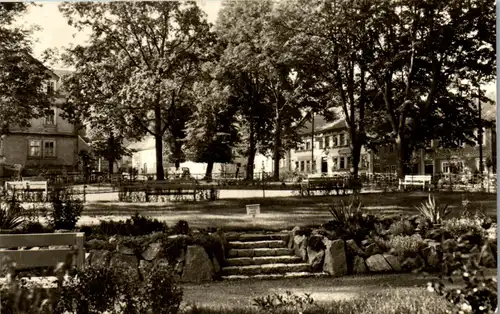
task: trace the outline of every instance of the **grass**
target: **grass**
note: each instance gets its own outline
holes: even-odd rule
[[[329,302],[320,302],[306,308],[302,313],[317,314],[323,313],[332,314],[397,314],[401,313],[410,314],[438,314],[445,313],[449,306],[445,299],[422,288],[409,288],[397,289],[393,288],[376,292],[361,293],[358,297],[345,300],[333,300]],[[233,306],[205,307],[194,305],[185,309],[182,313],[191,314],[213,314],[217,313],[226,314],[243,314],[266,313],[254,306],[241,307]],[[276,312],[277,313],[298,313],[298,309],[292,309]]]
[[[319,304],[328,304],[334,301],[346,301],[355,299],[362,295],[374,292],[393,291],[419,291],[430,281],[438,278],[436,275],[406,274],[358,275],[353,275],[335,278],[330,277],[320,278],[283,279],[271,280],[249,280],[213,282],[202,284],[181,284],[184,291],[183,306],[197,304],[205,308],[218,309],[222,307],[231,308],[251,308],[253,304],[253,298],[262,297],[275,293],[283,294],[287,291],[300,295],[311,292],[311,297]],[[464,283],[460,277],[454,277],[454,283],[449,286],[460,288]],[[485,272],[485,276],[496,278],[497,274],[496,268]]]
[[[331,216],[327,209],[329,205],[336,201],[347,200],[350,196],[321,196],[305,197],[298,196],[294,197],[264,198],[227,199],[210,202],[145,203],[91,202],[86,204],[82,219],[81,224],[87,224],[98,223],[98,219],[108,215],[113,219],[126,219],[136,212],[163,220],[171,225],[182,219],[188,221],[190,226],[199,228],[220,227],[231,230],[239,229],[254,230],[280,230],[298,225],[318,225],[330,220]],[[419,214],[415,206],[428,199],[428,194],[423,192],[411,192],[409,193],[383,193],[361,194],[361,200],[368,212],[379,214],[405,214],[411,215]],[[448,204],[452,209],[451,217],[459,215],[460,211],[463,193],[445,192],[435,193],[437,204]],[[485,193],[467,193],[467,197],[470,201],[481,204],[492,218],[496,218],[496,195]],[[246,215],[246,204],[260,204],[261,210],[261,215],[254,219]]]

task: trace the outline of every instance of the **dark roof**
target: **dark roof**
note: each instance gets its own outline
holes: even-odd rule
[[[332,121],[327,121],[323,116],[319,115],[314,115],[314,133],[326,132],[334,130],[339,130],[348,128],[345,119],[339,119]],[[312,130],[312,122],[309,114],[304,121],[302,126],[299,130],[299,134],[304,135],[311,134]]]
[[[63,69],[59,69],[57,70],[53,70],[54,73],[60,77],[62,77],[66,75],[72,74],[75,71],[71,70]]]

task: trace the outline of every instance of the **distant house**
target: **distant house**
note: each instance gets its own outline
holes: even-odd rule
[[[84,129],[77,125],[71,123],[61,117],[62,110],[58,107],[62,102],[62,96],[53,103],[52,113],[42,118],[32,120],[29,128],[23,128],[16,126],[9,126],[9,134],[0,137],[0,177],[8,175],[4,169],[15,167],[24,169],[22,174],[27,176],[36,175],[46,170],[56,173],[66,171],[76,171],[78,164],[78,151],[90,149],[84,138],[85,133]],[[61,85],[61,77],[69,72],[68,71],[48,70],[51,78],[46,84],[47,92],[57,92]]]
[[[312,118],[305,119],[299,132],[302,140],[297,149],[291,150],[289,157],[292,169],[298,172],[310,174],[311,173],[319,173],[329,175],[348,173],[352,167],[352,156],[350,146],[350,137],[347,124],[344,119],[338,119],[329,123],[321,115],[314,115],[314,126]],[[367,150],[363,147],[361,151],[361,159],[359,165],[359,173],[373,173],[373,153]]]

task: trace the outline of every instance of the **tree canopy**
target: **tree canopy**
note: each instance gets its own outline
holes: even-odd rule
[[[75,47],[69,51],[67,59],[77,69],[74,76],[79,82],[68,86],[72,91],[67,102],[100,124],[100,117],[109,118],[108,122],[118,127],[127,137],[139,139],[147,135],[155,136],[156,152],[157,180],[164,180],[163,157],[163,136],[177,137],[185,126],[176,124],[183,115],[183,108],[188,105],[185,100],[187,91],[194,81],[201,62],[210,56],[211,47],[214,43],[214,37],[210,31],[205,15],[194,2],[164,2],[62,3],[59,8],[67,18],[69,23],[81,29],[86,28],[92,30],[88,44]],[[179,127],[172,130],[173,125]]]
[[[40,60],[36,60],[32,55],[32,46],[31,35],[34,29],[24,28],[15,24],[16,19],[26,12],[28,4],[17,2],[2,2],[0,6],[0,113],[0,135],[8,133],[10,126],[28,127],[32,119],[44,116],[50,109],[54,95],[47,92],[46,84],[51,75],[49,70],[44,66]]]

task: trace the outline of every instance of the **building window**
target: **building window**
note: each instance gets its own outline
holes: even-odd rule
[[[47,93],[49,93],[49,94],[54,92],[55,90],[55,82],[53,81],[48,81],[47,84]]]
[[[392,145],[389,145],[389,151],[390,153],[394,152],[394,145],[390,144]]]
[[[330,138],[331,137],[327,136],[324,138],[325,142],[325,149],[328,149],[330,146]]]
[[[340,169],[345,169],[345,157],[340,157],[339,168]]]
[[[391,165],[391,171],[392,173],[396,173],[396,165]],[[392,148],[392,145],[391,146]]]
[[[55,150],[55,141],[51,140],[50,140],[42,142],[44,143],[43,154],[44,152],[44,157],[52,158],[50,157],[56,157]]]
[[[311,170],[310,165],[310,161],[306,161],[306,172],[310,172],[310,168]]]
[[[41,157],[41,141],[39,140],[29,140],[29,153],[28,151],[29,157]]]
[[[323,149],[323,138],[321,138],[318,140],[319,148],[319,149]]]
[[[46,125],[55,125],[56,123],[55,114],[55,110],[52,110],[46,115],[44,123]]]
[[[340,139],[339,141],[341,146],[344,145],[345,145],[345,136],[344,134],[340,134]]]
[[[445,173],[449,173],[450,171],[449,163],[447,162],[443,162],[442,165],[442,172]]]
[[[305,163],[306,162],[302,161],[300,163],[300,171],[303,172],[304,172],[305,168]]]
[[[295,170],[299,170],[299,163],[297,160],[295,163]]]
[[[338,146],[338,140],[337,136],[332,136],[332,142],[333,140],[332,147],[334,147]]]
[[[333,164],[332,168],[333,170],[334,171],[338,169],[338,162],[337,157],[333,157],[332,160],[333,160]]]
[[[310,150],[311,148],[310,141],[307,141],[306,144],[306,150]]]

